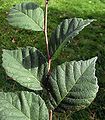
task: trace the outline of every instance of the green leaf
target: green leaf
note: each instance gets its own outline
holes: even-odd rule
[[[31,93],[22,91],[21,93],[10,93],[12,92],[4,93],[5,92],[0,93],[0,120],[48,120],[49,118],[48,110],[44,102],[41,97],[35,94],[36,93],[29,92]]]
[[[68,42],[74,37],[78,34],[79,34],[79,30],[80,31],[86,26],[92,22],[94,20],[91,20],[87,19],[89,20],[84,20],[81,18],[73,18],[71,19],[66,19],[62,22],[57,27],[52,34],[49,42],[50,53],[50,57],[51,56],[53,60],[57,57],[61,50],[67,43]]]
[[[7,17],[8,22],[10,25],[20,27],[18,28],[30,29],[34,31],[43,31],[44,27],[44,13],[42,9],[37,5],[33,2],[24,2],[22,3],[17,5],[13,8],[11,9],[8,15],[8,19]]]
[[[89,106],[92,101],[93,101],[96,96],[96,94],[98,91],[97,79],[95,75],[95,63],[97,58],[96,57],[85,61],[81,61],[83,60],[77,62],[75,61],[70,62],[66,62],[61,65],[57,66],[57,68],[53,70],[53,71],[50,76],[48,81],[49,91],[49,98],[50,104],[53,110],[60,112],[66,112],[68,111],[72,113],[73,112],[77,111],[81,109],[83,109],[88,106]]]
[[[42,82],[45,78],[47,73],[48,66],[47,65],[46,59],[41,52],[36,49],[37,48],[31,47],[28,47],[24,48],[20,48],[17,50],[5,50],[4,48],[2,57],[3,62],[3,66],[5,69],[8,76],[9,76],[19,83],[23,86],[33,90],[42,90]]]

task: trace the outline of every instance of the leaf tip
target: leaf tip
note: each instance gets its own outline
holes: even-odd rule
[[[92,21],[98,21],[96,19],[92,19]]]
[[[97,61],[98,57],[96,56],[97,57],[93,57],[92,59],[95,63]]]

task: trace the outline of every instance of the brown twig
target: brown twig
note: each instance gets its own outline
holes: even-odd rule
[[[50,57],[49,52],[48,43],[47,30],[47,12],[48,4],[48,0],[44,0],[46,1],[45,6],[45,27],[44,31],[45,35],[46,46],[47,50],[48,62],[49,64]]]
[[[49,51],[48,43],[47,30],[47,14],[48,4],[48,0],[45,0],[45,27],[44,31],[45,35],[46,46],[47,50],[48,62],[48,75],[50,72],[50,67],[51,61]],[[52,120],[52,110],[50,110],[49,116],[49,120]]]
[[[49,119],[50,120],[52,120],[52,110],[50,110]]]

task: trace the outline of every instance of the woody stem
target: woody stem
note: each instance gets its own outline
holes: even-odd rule
[[[46,46],[47,50],[48,62],[48,73],[50,71],[50,67],[51,61],[49,53],[48,41],[47,32],[47,14],[48,4],[48,0],[45,0],[45,27],[44,31],[45,35]]]
[[[49,51],[48,43],[47,30],[47,14],[48,4],[48,0],[45,0],[45,27],[44,31],[45,35],[46,46],[47,50],[48,62],[48,75],[50,71],[50,67],[51,61]],[[49,116],[49,120],[52,120],[52,110],[50,110]]]

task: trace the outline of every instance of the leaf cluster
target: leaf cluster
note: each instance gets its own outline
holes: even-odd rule
[[[28,46],[24,48],[20,48],[16,50],[3,50],[2,60],[3,62],[3,66],[8,76],[12,78],[21,85],[33,91],[33,92],[24,91],[12,93],[13,92],[4,93],[0,92],[0,119],[3,120],[49,120],[49,112],[50,108],[54,112],[68,113],[72,113],[85,108],[89,106],[96,96],[98,89],[97,79],[95,75],[95,65],[97,57],[92,58],[88,60],[82,61],[83,60],[77,61],[66,62],[58,66],[52,70],[48,71],[49,64],[45,57],[37,48]],[[24,2],[17,5],[13,8],[9,12],[7,20],[10,25],[29,30],[38,31],[44,31],[44,13],[42,9],[37,5],[33,2]],[[53,62],[60,53],[62,48],[66,46],[68,42],[71,42],[72,38],[76,36],[83,28],[95,20],[84,20],[81,18],[72,18],[70,19],[66,19],[58,25],[51,35],[49,43],[49,48],[50,58]],[[48,98],[46,102],[40,95],[35,95],[35,91],[39,90],[45,93]],[[49,107],[44,103],[48,102]],[[43,91],[46,90],[46,93]]]

